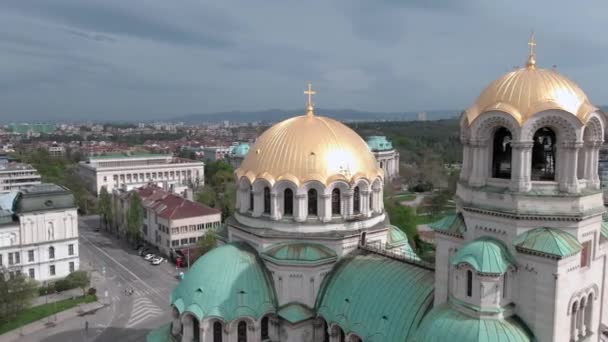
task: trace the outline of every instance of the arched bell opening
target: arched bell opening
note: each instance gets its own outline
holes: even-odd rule
[[[511,149],[512,136],[511,132],[505,127],[500,127],[495,131],[493,140],[492,169],[492,177],[495,178],[510,179],[512,170],[512,147]]]
[[[543,127],[536,131],[533,137],[532,157],[531,174],[531,180],[536,181],[555,181],[555,167],[556,163],[555,159],[557,142],[555,133],[551,128]]]

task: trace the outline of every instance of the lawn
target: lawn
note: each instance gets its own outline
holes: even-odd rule
[[[77,306],[77,304],[94,302],[98,298],[94,295],[87,295],[72,299],[68,299],[52,303],[45,304],[27,309],[22,312],[5,324],[0,325],[0,334],[13,330],[33,322],[47,317],[59,312],[61,312]]]

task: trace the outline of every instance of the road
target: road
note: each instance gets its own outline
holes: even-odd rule
[[[60,342],[75,341],[145,341],[145,336],[150,330],[170,321],[169,299],[170,293],[177,283],[175,277],[176,271],[173,265],[165,263],[155,267],[137,255],[136,251],[129,247],[122,241],[116,239],[103,231],[95,232],[100,223],[97,216],[79,217],[79,248],[81,269],[91,269],[96,278],[98,297],[109,305],[94,314],[63,322],[54,327],[45,329],[35,334],[24,337],[28,341]],[[125,288],[132,288],[135,292],[130,296],[125,294]],[[85,332],[85,324],[88,320],[89,330]]]

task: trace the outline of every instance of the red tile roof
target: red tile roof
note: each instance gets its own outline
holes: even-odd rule
[[[221,211],[204,205],[197,202],[191,201],[184,198],[173,193],[168,192],[156,186],[146,186],[141,188],[136,189],[142,199],[143,205],[148,208],[152,209],[160,217],[171,220],[189,218],[194,217],[220,214]]]

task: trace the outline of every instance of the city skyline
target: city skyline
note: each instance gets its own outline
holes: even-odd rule
[[[318,89],[317,106],[325,108],[350,108],[365,111],[403,112],[409,111],[460,110],[469,106],[489,81],[525,61],[528,36],[533,28],[537,39],[537,59],[540,67],[557,69],[585,89],[592,102],[600,105],[608,103],[597,75],[608,70],[602,56],[608,47],[601,39],[603,24],[600,8],[608,6],[598,1],[586,6],[565,2],[560,7],[551,2],[496,4],[487,5],[479,1],[450,2],[436,1],[351,1],[299,3],[294,1],[257,3],[238,1],[200,3],[188,0],[179,6],[159,1],[126,3],[117,1],[91,2],[60,0],[51,4],[47,1],[8,1],[0,4],[0,18],[7,26],[0,38],[3,57],[0,63],[0,114],[7,121],[105,118],[109,120],[165,119],[195,113],[297,108],[306,102],[302,94],[308,80]],[[552,14],[538,17],[539,12]]]

